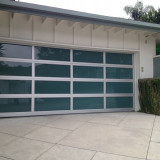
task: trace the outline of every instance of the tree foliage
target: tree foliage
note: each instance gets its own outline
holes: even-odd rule
[[[138,2],[134,5],[136,6],[126,6],[125,5],[124,10],[128,16],[129,14],[131,18],[135,20],[140,21],[154,23],[160,24],[160,8],[157,10],[156,11],[154,7],[150,5],[146,6],[143,5],[143,2],[139,1],[136,1]]]

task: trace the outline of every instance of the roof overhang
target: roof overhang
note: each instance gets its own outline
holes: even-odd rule
[[[160,25],[158,24],[149,23],[136,21],[127,19],[110,17],[106,16],[99,15],[86,13],[63,9],[52,7],[44,6],[35,4],[20,2],[5,0],[0,0],[0,10],[8,11],[18,13],[22,13],[31,15],[35,15],[39,16],[48,17],[66,20],[77,22],[87,23],[92,24],[104,25],[116,27],[127,28],[138,30],[141,30],[155,32],[159,32],[160,34]]]

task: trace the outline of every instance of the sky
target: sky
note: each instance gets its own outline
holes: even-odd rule
[[[114,17],[129,18],[129,16],[127,16],[123,9],[126,5],[133,5],[138,1],[136,0],[19,0],[19,1],[38,4],[44,5],[61,8],[67,9],[84,12],[96,14],[108,16]],[[156,9],[160,8],[160,0],[142,0],[144,6],[149,5],[151,5],[155,7],[155,9]]]

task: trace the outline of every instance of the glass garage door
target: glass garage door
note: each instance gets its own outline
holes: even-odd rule
[[[27,115],[55,113],[69,113],[91,111],[108,111],[106,109],[133,108],[133,71],[132,54],[113,53],[109,53],[94,51],[75,50],[67,49],[42,47],[38,46],[32,46],[9,44],[1,43],[0,46],[0,116],[7,115]]]

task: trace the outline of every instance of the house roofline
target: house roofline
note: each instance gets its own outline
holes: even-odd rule
[[[0,0],[0,10],[14,12],[18,13],[22,13],[31,15],[35,15],[39,16],[48,17],[66,20],[78,22],[94,24],[112,26],[117,27],[134,29],[148,31],[155,32],[159,32],[160,34],[160,25],[151,23],[136,21],[127,19],[111,17],[93,14],[81,12],[70,10],[63,9],[34,4],[28,3],[20,2],[5,0]]]

